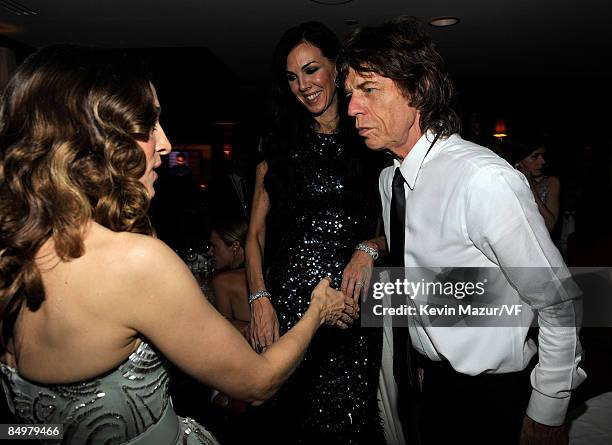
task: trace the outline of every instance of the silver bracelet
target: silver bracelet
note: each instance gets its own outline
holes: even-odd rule
[[[248,302],[250,306],[253,302],[262,297],[266,297],[266,298],[270,299],[271,295],[268,291],[264,289],[265,290],[260,290],[250,294],[249,293]]]
[[[378,250],[372,247],[365,243],[359,243],[355,248],[355,250],[359,250],[364,252],[371,256],[373,260],[377,260],[379,255]]]

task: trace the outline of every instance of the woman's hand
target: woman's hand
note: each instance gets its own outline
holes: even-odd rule
[[[311,305],[319,305],[321,316],[321,322],[344,329],[348,328],[358,316],[358,308],[352,297],[348,297],[343,292],[330,288],[331,278],[325,278],[320,281],[311,294]]]
[[[343,272],[343,276],[340,290],[353,299],[354,302],[357,306],[359,302],[359,296],[363,291],[364,299],[367,295],[367,290],[370,282],[374,260],[369,254],[361,250],[355,250],[349,262]]]
[[[249,336],[251,345],[258,353],[265,351],[267,347],[278,340],[279,336],[279,325],[276,313],[272,304],[267,297],[261,297],[254,301],[251,306],[251,322],[249,326]]]

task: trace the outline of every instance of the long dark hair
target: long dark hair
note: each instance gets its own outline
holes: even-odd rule
[[[410,105],[421,112],[420,126],[422,133],[430,129],[444,138],[460,131],[460,119],[449,106],[454,93],[453,87],[442,58],[436,50],[431,38],[416,19],[408,17],[400,17],[394,20],[375,27],[363,27],[353,32],[344,43],[338,59],[337,67],[339,75],[339,82],[345,79],[350,67],[360,74],[373,72],[393,80],[409,101]]]
[[[292,49],[301,43],[306,42],[320,49],[322,54],[334,64],[340,48],[340,41],[330,29],[318,22],[307,22],[291,28],[283,34],[275,49],[272,62],[272,90],[267,129],[262,141],[261,160],[267,160],[268,170],[265,179],[265,188],[269,195],[272,207],[282,207],[286,197],[287,185],[293,175],[293,169],[289,159],[289,152],[291,148],[303,146],[309,142],[314,135],[316,121],[304,105],[299,102],[290,90],[286,73],[288,56]],[[346,172],[350,190],[355,190],[350,185],[362,187],[372,186],[373,182],[366,179],[372,176],[376,177],[376,168],[369,170],[374,175],[364,175],[363,164],[373,164],[364,160],[372,157],[355,131],[353,120],[348,116],[343,95],[339,95],[338,100],[339,123],[337,130],[340,142],[349,148],[346,152]]]
[[[86,226],[92,220],[112,230],[151,234],[152,230],[147,214],[149,199],[145,186],[138,181],[145,172],[146,164],[145,154],[137,142],[148,140],[157,120],[158,112],[149,80],[142,66],[121,55],[107,51],[64,45],[42,48],[26,59],[19,68],[5,90],[0,106],[0,352],[5,350],[17,315],[24,303],[31,310],[38,310],[45,297],[40,272],[35,262],[35,255],[47,240],[52,239],[59,259],[66,262],[84,254],[83,236]]]

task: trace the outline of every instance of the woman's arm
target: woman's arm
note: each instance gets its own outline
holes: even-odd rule
[[[537,188],[537,184],[527,168],[524,168],[520,162],[514,165],[520,171],[524,174],[527,179],[539,211],[543,218],[546,226],[549,232],[553,230],[559,217],[560,201],[560,182],[558,178],[554,176],[548,177],[546,202],[543,202],[540,197]]]
[[[527,177],[536,203],[539,211],[543,218],[546,226],[549,231],[553,230],[559,217],[560,201],[560,182],[557,177],[549,176],[547,184],[546,202],[542,201],[539,195],[537,185],[531,176],[525,176]]]
[[[263,274],[263,255],[265,243],[266,217],[270,208],[269,198],[264,186],[264,180],[267,170],[267,164],[264,160],[256,167],[256,178],[251,217],[245,245],[245,262],[248,286],[251,293],[266,290]],[[258,345],[264,348],[279,340],[279,324],[273,305],[267,297],[261,297],[254,301],[251,306],[250,341],[253,348],[259,349]]]
[[[171,250],[158,240],[142,236],[122,261],[131,278],[126,281],[125,307],[121,310],[122,323],[144,336],[171,361],[191,376],[233,397],[255,403],[260,403],[271,396],[296,367],[315,331],[324,322],[346,326],[356,315],[350,306],[345,309],[345,298],[342,293],[329,288],[329,280],[323,280],[313,292],[311,304],[300,322],[262,355],[256,354],[244,339],[210,304],[202,294],[196,281],[189,270]]]
[[[560,211],[560,182],[558,178],[554,176],[548,177],[547,189],[548,187],[545,203],[536,195],[536,202],[538,203],[538,207],[545,221],[547,227],[549,231],[553,230],[558,220]]]

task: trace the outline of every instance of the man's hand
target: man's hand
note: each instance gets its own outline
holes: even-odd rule
[[[258,352],[264,352],[267,347],[278,340],[279,336],[279,326],[276,313],[272,304],[267,297],[261,297],[254,301],[251,306],[251,321],[249,331],[250,342],[253,348]]]
[[[525,416],[523,420],[523,424],[521,432],[520,445],[569,445],[569,437],[567,425],[563,425],[554,427],[538,423],[527,416]]]
[[[353,298],[355,303],[359,303],[359,295],[363,292],[364,300],[367,295],[367,291],[370,282],[374,260],[369,254],[360,250],[355,250],[349,262],[343,272],[343,276],[340,290],[349,297]]]

